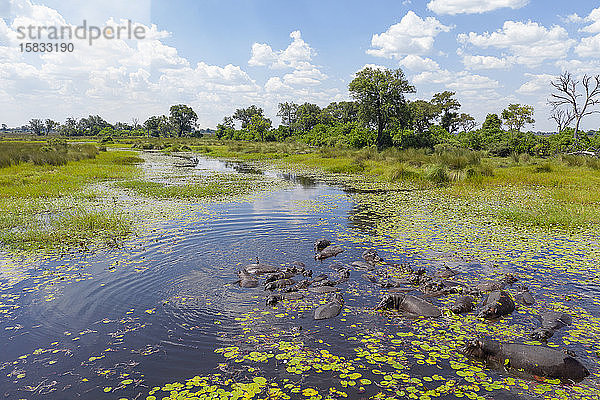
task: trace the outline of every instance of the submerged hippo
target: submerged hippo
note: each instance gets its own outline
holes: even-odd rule
[[[490,293],[487,297],[483,305],[479,311],[478,316],[488,319],[493,319],[502,317],[502,316],[511,314],[515,309],[515,304],[512,298],[508,292],[502,290],[498,290]]]
[[[367,249],[369,250],[365,250],[362,254],[362,257],[366,262],[371,263],[375,263],[383,261],[383,260],[378,254],[376,250],[372,249]]]
[[[354,261],[353,263],[352,261],[351,267],[353,267],[359,270],[370,271],[374,269],[375,269],[374,266],[364,261]]]
[[[518,281],[518,278],[511,274],[506,274],[504,277],[498,280],[495,280],[483,282],[477,285],[476,287],[479,291],[484,292],[496,291],[504,289],[508,285],[509,285]]]
[[[277,295],[273,294],[266,298],[265,304],[268,306],[274,306],[279,302],[283,300],[283,298],[281,295]]]
[[[267,283],[272,282],[283,279],[289,279],[294,277],[296,273],[289,271],[280,271],[282,272],[275,273],[268,276],[267,277],[265,281]]]
[[[244,266],[245,267],[241,268],[250,274],[255,275],[279,272],[280,268],[259,262],[257,257],[257,262],[253,264],[249,264]]]
[[[509,369],[520,370],[533,375],[564,380],[580,381],[589,375],[589,371],[576,359],[561,352],[547,347],[530,345],[516,344],[505,344],[489,338],[471,340],[462,350],[468,356],[476,358]]]
[[[331,243],[329,240],[322,238],[320,239],[318,239],[314,244],[314,249],[315,253],[318,253],[324,249],[331,245]]]
[[[572,324],[572,318],[569,314],[562,312],[548,310],[543,312],[542,312],[540,316],[541,320],[541,327],[537,328],[530,336],[537,340],[545,340],[553,336],[554,332],[564,327]]]
[[[342,295],[337,293],[333,293],[326,304],[322,305],[315,309],[314,314],[314,319],[317,320],[332,318],[340,314],[344,304],[344,300]]]
[[[272,291],[276,289],[282,289],[288,286],[294,285],[296,282],[292,279],[281,279],[276,281],[270,282],[265,285],[265,290],[270,290]]]
[[[469,295],[465,295],[458,298],[455,302],[450,308],[451,311],[457,314],[465,313],[472,311],[475,307],[476,301],[474,297]]]
[[[340,291],[340,289],[333,286],[318,286],[314,287],[310,287],[308,290],[309,292],[319,294],[329,293],[336,292]]]
[[[452,269],[447,266],[444,266],[444,268],[435,272],[434,276],[438,278],[449,278],[454,276],[458,274],[458,272]]]
[[[258,286],[258,279],[253,275],[247,272],[247,271],[243,269],[239,271],[238,270],[238,274],[239,280],[235,283],[238,283],[240,287],[249,288],[253,288]]]
[[[397,293],[393,294],[384,295],[375,309],[378,310],[382,310],[391,309],[405,312],[412,315],[428,317],[437,317],[441,316],[441,312],[438,307],[420,298],[410,295]]]
[[[515,301],[524,305],[532,305],[535,303],[535,299],[533,296],[529,291],[528,287],[522,285],[520,289],[515,296]]]
[[[316,260],[322,260],[327,258],[334,257],[343,252],[345,250],[339,246],[336,245],[332,246],[331,245],[318,252],[318,254],[314,256]]]

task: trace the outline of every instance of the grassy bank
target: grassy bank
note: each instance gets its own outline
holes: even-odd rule
[[[0,241],[12,248],[29,250],[40,249],[66,248],[88,244],[95,241],[104,242],[112,242],[127,235],[131,231],[132,223],[127,218],[115,211],[92,206],[97,193],[89,189],[90,184],[117,179],[131,179],[139,173],[135,163],[141,161],[133,152],[120,151],[102,152],[96,151],[96,155],[58,165],[50,163],[37,164],[31,161],[23,161],[0,169]],[[71,148],[67,153],[74,153]]]
[[[363,176],[370,181],[389,186],[435,191],[436,195],[471,204],[473,209],[488,216],[511,223],[548,229],[556,228],[569,230],[594,229],[600,216],[600,163],[597,159],[580,156],[558,156],[547,159],[532,158],[526,155],[515,155],[505,158],[488,157],[484,153],[453,149],[437,149],[437,151],[388,149],[380,153],[373,148],[359,150],[328,148],[314,148],[294,143],[222,143],[212,140],[204,140],[191,148],[212,157],[236,158],[246,160],[274,160],[278,163],[307,166],[331,173],[345,174],[351,176]]]

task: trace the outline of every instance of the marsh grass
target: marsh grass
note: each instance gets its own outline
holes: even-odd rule
[[[97,194],[85,188],[90,184],[117,179],[131,179],[139,173],[138,168],[130,162],[134,157],[138,161],[136,154],[130,151],[99,152],[94,158],[85,158],[59,165],[44,164],[38,165],[28,162],[21,162],[0,169],[0,241],[12,248],[26,250],[65,248],[100,241],[111,241],[125,236],[132,228],[132,222],[123,214],[94,208],[91,204]],[[82,203],[89,204],[88,208],[77,207]]]
[[[5,142],[0,142],[0,168],[3,168],[24,163],[31,163],[35,165],[51,165],[53,166],[64,165],[71,161],[75,161],[93,158],[97,156],[99,152],[97,147],[92,144],[69,144],[63,141],[52,140],[45,143],[41,142],[23,142],[19,141]]]

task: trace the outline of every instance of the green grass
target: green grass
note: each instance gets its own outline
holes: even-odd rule
[[[46,142],[20,141],[0,142],[0,168],[2,168],[23,163],[32,163],[35,165],[64,165],[71,161],[93,158],[97,156],[98,152],[98,148],[92,144],[69,144],[65,141],[53,140]]]
[[[0,241],[14,249],[30,250],[66,248],[96,242],[111,242],[122,238],[131,232],[133,224],[126,216],[115,211],[108,211],[93,207],[94,192],[87,190],[90,184],[118,179],[132,179],[138,175],[139,169],[134,163],[141,161],[132,151],[111,151],[98,153],[97,157],[68,162],[63,165],[36,165],[30,162],[21,163],[0,169]]]

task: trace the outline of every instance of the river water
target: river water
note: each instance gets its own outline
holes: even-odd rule
[[[189,398],[195,389],[212,386],[217,398],[231,398],[236,390],[259,398],[285,396],[304,398],[364,398],[381,393],[398,398],[461,398],[467,393],[484,398],[594,398],[598,385],[597,345],[599,304],[594,298],[598,291],[597,278],[587,279],[581,271],[556,274],[571,281],[557,282],[541,271],[542,280],[533,280],[532,267],[544,268],[572,250],[567,235],[550,247],[527,254],[506,254],[505,262],[461,257],[444,246],[436,246],[436,237],[423,232],[432,245],[422,253],[390,229],[383,232],[377,228],[395,215],[380,204],[393,201],[388,194],[355,194],[320,179],[242,163],[201,158],[196,167],[175,157],[146,154],[145,171],[156,181],[171,184],[203,179],[216,173],[239,174],[250,179],[265,179],[272,188],[253,196],[232,200],[187,204],[183,213],[144,223],[145,231],[116,248],[76,252],[31,260],[3,253],[0,257],[0,396],[11,399],[129,398]],[[546,305],[519,309],[511,316],[495,323],[484,323],[473,316],[461,317],[445,316],[437,320],[409,319],[395,314],[372,311],[381,295],[388,292],[361,278],[362,272],[352,270],[349,282],[340,286],[345,300],[344,313],[331,320],[313,321],[313,311],[328,295],[307,294],[303,300],[281,302],[277,307],[265,306],[263,287],[248,289],[236,286],[237,269],[256,260],[280,266],[299,260],[315,273],[334,274],[330,260],[314,261],[313,241],[325,236],[346,250],[334,260],[348,263],[359,260],[364,249],[377,247],[381,256],[390,261],[434,269],[446,264],[464,272],[458,279],[468,283],[500,271],[521,274],[541,295],[545,289],[559,291],[546,298]],[[536,326],[535,312],[551,304],[560,309],[568,295],[580,296],[570,310],[579,312],[582,323],[557,334],[552,345],[574,351],[593,374],[578,386],[543,383],[491,369],[463,357],[455,351],[462,341],[481,333],[526,342],[526,332]],[[442,307],[449,299],[431,299]],[[431,229],[443,236],[444,226]],[[236,381],[248,386],[231,387]],[[377,201],[363,200],[379,196]]]

